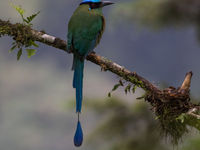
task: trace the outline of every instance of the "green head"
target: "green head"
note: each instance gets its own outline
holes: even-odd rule
[[[108,5],[115,4],[109,1],[94,0],[83,0],[80,4],[80,5],[87,4],[90,6],[90,10],[91,9],[101,8]]]

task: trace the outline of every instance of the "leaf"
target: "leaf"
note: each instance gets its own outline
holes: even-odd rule
[[[126,95],[129,91],[130,93],[131,85],[132,84],[128,84],[128,85],[125,89],[125,90]]]
[[[33,40],[32,43],[33,46],[38,48],[40,46],[34,42]]]
[[[34,41],[30,39],[27,43],[26,47],[28,47],[33,46],[38,48],[40,46],[34,42]]]
[[[117,90],[120,85],[121,87],[121,84],[118,84],[114,85],[114,86],[112,90],[113,91]]]
[[[9,51],[9,53],[13,52],[13,51],[17,46],[18,45],[13,45]]]
[[[28,17],[27,18],[28,23],[30,23],[40,12],[40,11]]]
[[[120,85],[121,87],[120,81],[118,84],[114,85],[114,86],[111,92],[108,93],[108,97],[111,97],[111,93],[119,88]]]
[[[108,97],[111,97],[111,92],[109,92],[108,95]]]
[[[22,15],[23,22],[27,23],[28,25],[29,23],[29,21],[24,18],[23,17]]]
[[[36,54],[36,50],[34,49],[26,49],[28,58],[29,58],[34,55]]]
[[[145,96],[144,94],[143,96],[135,98],[138,100],[140,100],[146,97]]]
[[[24,24],[25,23],[28,25],[32,25],[31,22],[40,12],[40,11],[26,18],[24,18],[24,15],[25,11],[22,7],[21,9],[21,6],[17,6],[11,3],[11,6],[16,9],[16,10],[21,16]]]
[[[125,86],[124,85],[121,79],[120,78],[119,82],[121,86]]]
[[[137,87],[135,84],[132,89],[132,93],[134,94]]]
[[[22,17],[25,11],[24,9],[23,9],[19,6],[17,6],[13,4],[11,4],[17,11]]]
[[[17,6],[11,3],[11,5],[14,9],[15,7],[15,9],[20,15],[23,21],[23,23],[26,22],[28,21],[24,18],[23,14],[24,16],[25,10],[20,7],[22,6]]]
[[[17,60],[20,60],[20,58],[22,54],[22,48],[18,51],[17,56]]]

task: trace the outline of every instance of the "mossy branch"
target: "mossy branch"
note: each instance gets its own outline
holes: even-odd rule
[[[181,127],[181,123],[179,119],[177,120],[182,114],[186,114],[194,118],[199,119],[198,111],[200,110],[200,105],[193,104],[190,100],[190,87],[192,75],[192,71],[187,73],[185,79],[182,84],[179,88],[170,87],[166,89],[162,90],[158,89],[157,87],[147,80],[135,72],[130,71],[124,67],[104,57],[98,55],[94,53],[92,53],[87,56],[87,60],[88,60],[100,66],[105,70],[108,70],[134,85],[143,89],[146,93],[144,99],[152,105],[152,109],[159,120],[163,129],[166,133],[171,135],[175,139],[175,143],[186,131],[186,126],[182,124],[182,131],[177,129]],[[22,24],[16,23],[18,24],[13,24],[8,21],[4,21],[0,19],[0,37],[5,35],[13,37],[13,40],[22,45],[26,45],[27,38],[33,41],[37,41],[47,45],[49,45],[66,52],[67,42],[57,37],[52,36],[45,33],[46,32],[38,31],[33,29],[29,26]]]
[[[88,60],[100,66],[106,70],[108,70],[122,78],[127,81],[141,88],[151,95],[152,95],[156,98],[158,98],[163,102],[169,102],[170,100],[175,98],[184,100],[189,98],[189,91],[192,74],[192,72],[187,73],[185,80],[182,85],[181,88],[176,89],[172,87],[169,88],[162,91],[155,86],[150,82],[136,73],[137,72],[132,72],[127,69],[124,67],[104,57],[98,55],[94,53],[92,53],[87,56],[87,60]],[[19,23],[13,24],[9,22],[11,21],[4,21],[0,19],[0,36],[5,36],[5,35],[13,37],[13,40],[17,41],[17,42],[22,44],[26,44],[27,39],[31,39],[33,41],[37,41],[47,45],[49,45],[64,51],[67,52],[66,48],[68,43],[64,40],[60,39],[60,38],[49,35],[42,31],[38,31],[33,29],[29,26],[24,25]]]

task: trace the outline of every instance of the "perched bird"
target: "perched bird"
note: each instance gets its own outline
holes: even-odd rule
[[[83,134],[81,126],[79,119],[79,114],[81,111],[82,105],[82,101],[83,93],[82,95],[83,83],[83,79],[84,61],[86,57],[99,43],[103,33],[105,26],[105,21],[104,17],[102,13],[102,8],[113,3],[108,1],[94,0],[82,0],[82,1],[79,6],[75,11],[70,20],[68,26],[68,36],[67,34],[68,42],[67,51],[75,53],[74,54],[72,69],[74,72],[73,84],[73,88],[75,88],[76,92],[76,111],[78,114],[78,120],[77,129],[74,138],[74,142],[75,146],[79,146],[82,144],[83,138]]]

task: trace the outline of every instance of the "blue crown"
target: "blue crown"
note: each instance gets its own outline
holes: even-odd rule
[[[101,0],[82,0],[82,3],[89,2],[95,2],[93,3],[97,2],[101,2]]]

